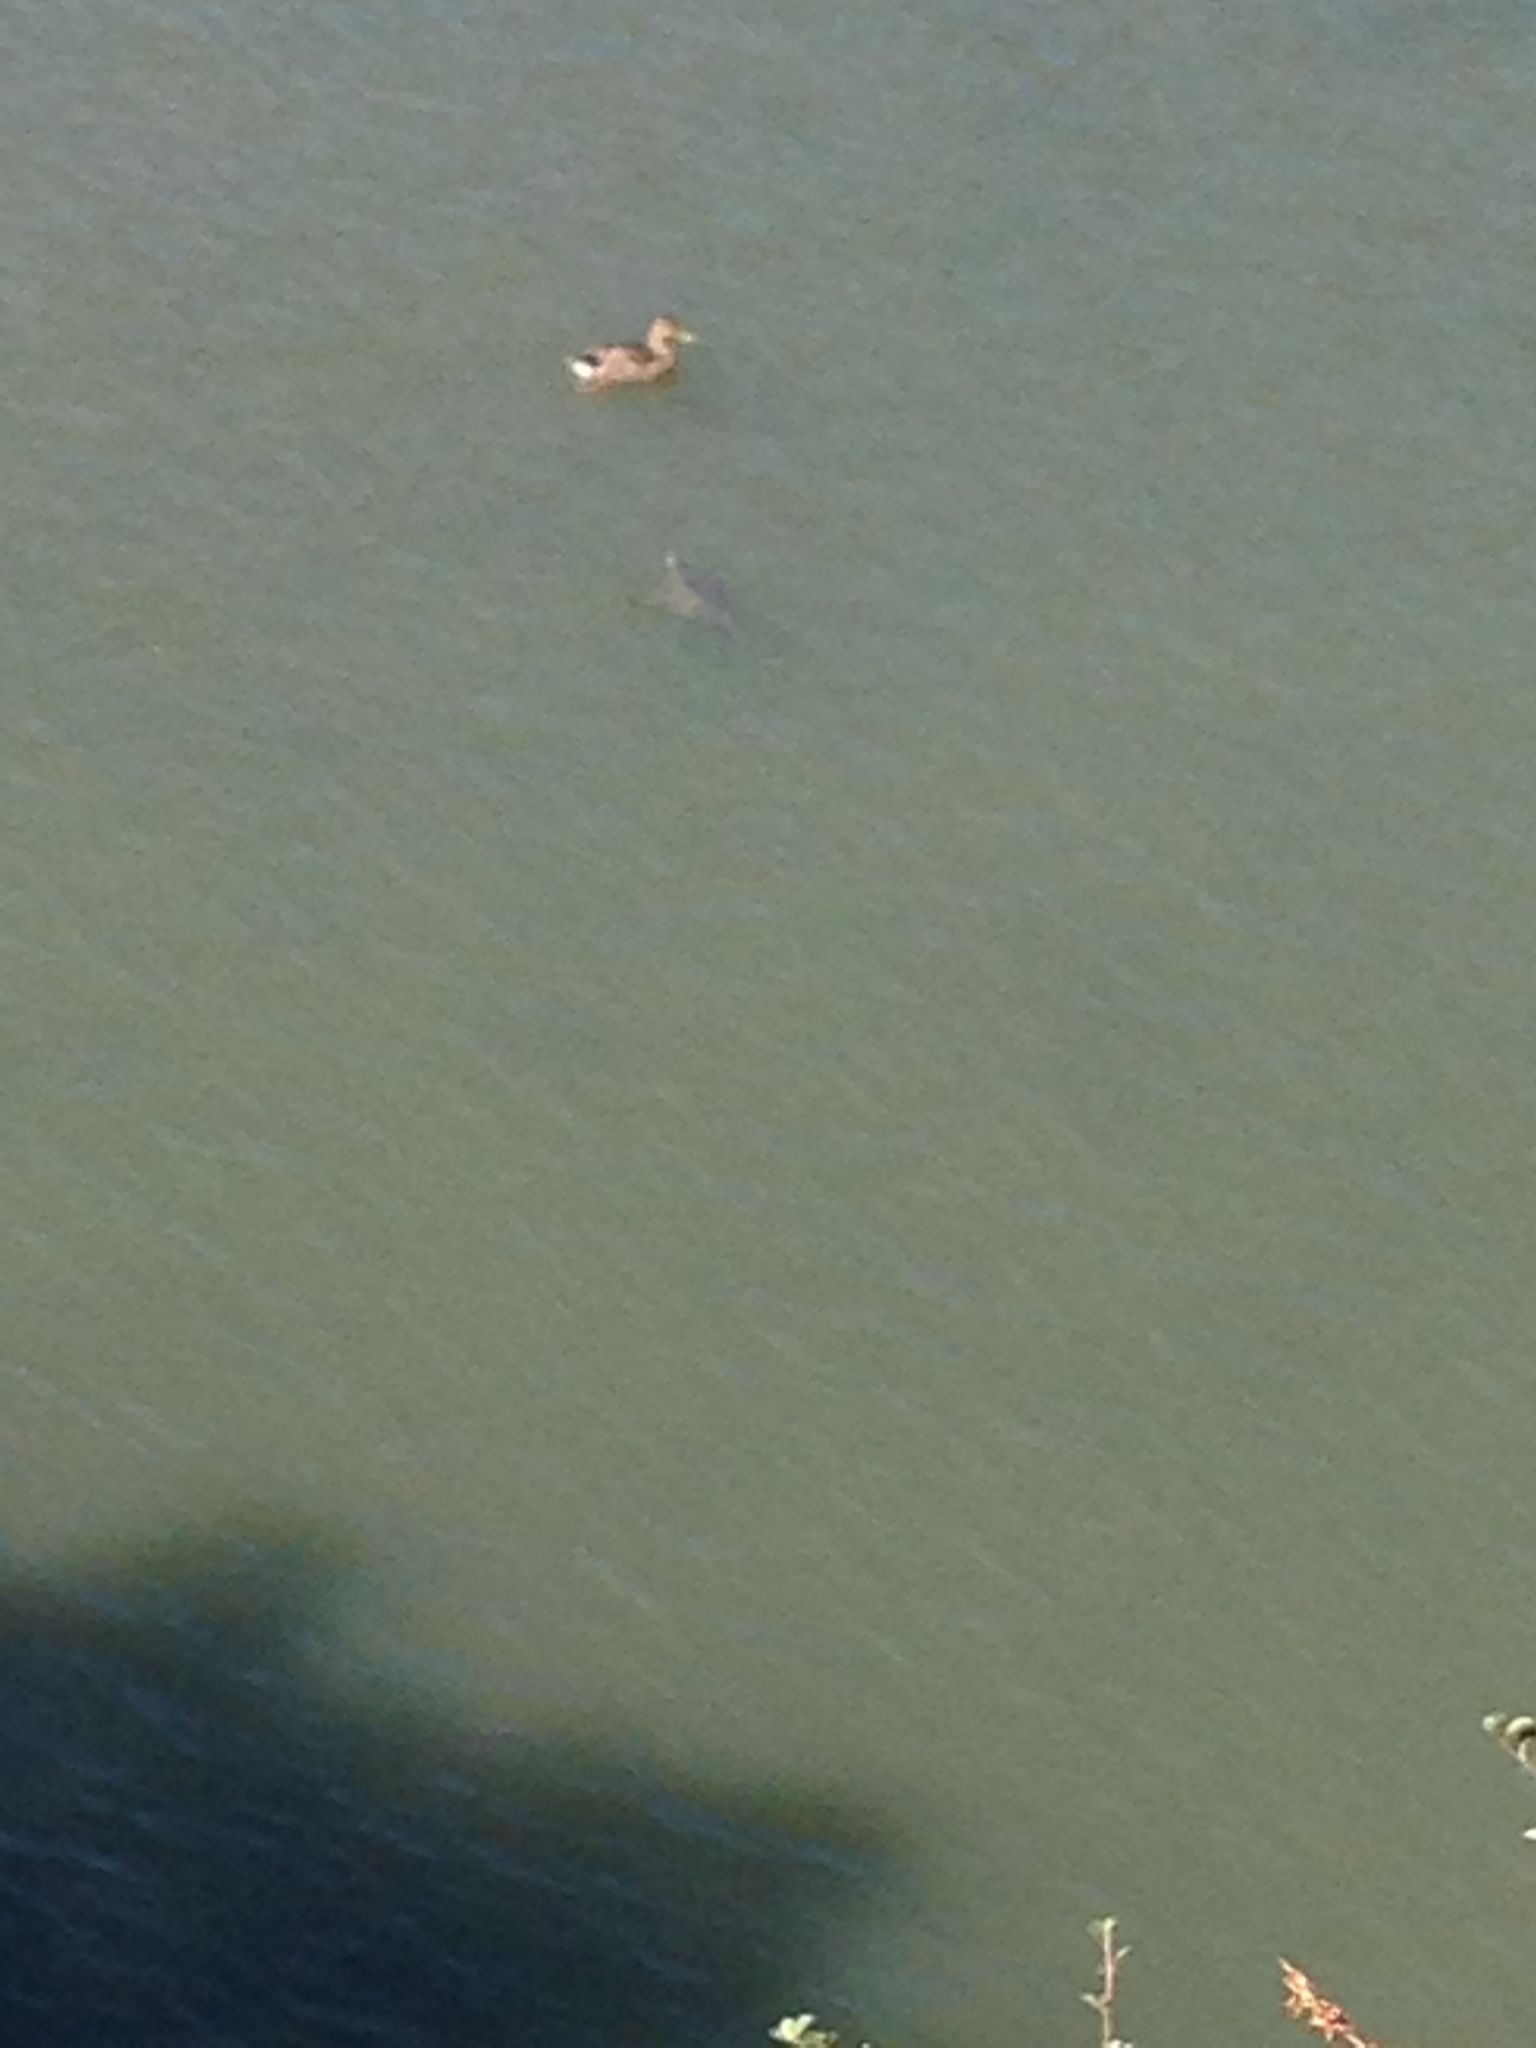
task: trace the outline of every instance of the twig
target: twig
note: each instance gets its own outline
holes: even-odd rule
[[[1100,2025],[1099,2048],[1133,2048],[1131,2044],[1116,2035],[1115,2006],[1119,1980],[1119,1966],[1130,1952],[1128,1948],[1117,1947],[1115,1941],[1116,1923],[1112,1916],[1090,1923],[1089,1933],[1099,1946],[1099,1983],[1097,1991],[1082,1993],[1083,2002],[1098,2014]]]
[[[1296,2019],[1328,2041],[1342,2041],[1349,2048],[1382,2048],[1382,2044],[1372,2037],[1361,2032],[1343,2008],[1319,1993],[1305,1973],[1297,1966],[1281,1957],[1280,1966],[1286,1993],[1284,2007],[1286,2015]]]

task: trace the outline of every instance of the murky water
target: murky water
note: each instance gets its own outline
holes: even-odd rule
[[[1536,1707],[1518,1600],[1535,1519],[1529,1358],[1536,1138],[1531,513],[1536,36],[1521,6],[1171,0],[664,9],[20,0],[0,65],[8,617],[0,835],[7,1140],[0,1452],[10,1563],[0,1641],[12,1701],[4,1799],[8,2040],[741,2040],[811,2004],[914,2048],[1086,2042],[1087,1918],[1114,1909],[1136,1945],[1123,2028],[1141,2040],[1282,2039],[1272,1957],[1295,1954],[1387,2040],[1514,2039],[1530,2018],[1531,1814],[1476,1725],[1488,1707]],[[700,332],[676,388],[594,403],[564,388],[560,357],[668,308]],[[648,605],[667,548],[730,579],[741,631],[727,643]]]

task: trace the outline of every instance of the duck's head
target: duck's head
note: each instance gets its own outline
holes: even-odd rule
[[[651,321],[646,337],[647,345],[654,350],[666,350],[681,344],[692,343],[696,338],[692,331],[672,315],[661,315]]]

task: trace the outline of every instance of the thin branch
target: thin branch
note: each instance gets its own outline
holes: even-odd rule
[[[1280,1966],[1286,1994],[1284,2004],[1285,2013],[1329,2041],[1342,2041],[1346,2048],[1382,2048],[1382,2044],[1374,2038],[1361,2032],[1342,2006],[1322,1995],[1299,1967],[1281,1957]]]
[[[1096,1991],[1081,1993],[1083,2000],[1099,2016],[1100,2030],[1099,2048],[1131,2048],[1131,2044],[1120,2039],[1116,2034],[1115,2005],[1119,1984],[1120,1965],[1130,1953],[1129,1948],[1119,1947],[1115,1943],[1116,1923],[1112,1916],[1091,1922],[1089,1933],[1099,1946],[1099,1983]]]

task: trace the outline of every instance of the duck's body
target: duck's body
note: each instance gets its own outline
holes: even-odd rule
[[[655,384],[671,376],[678,366],[680,346],[693,341],[695,336],[672,316],[659,316],[651,321],[644,340],[602,345],[582,355],[567,359],[567,367],[581,390],[594,391],[626,384]]]

